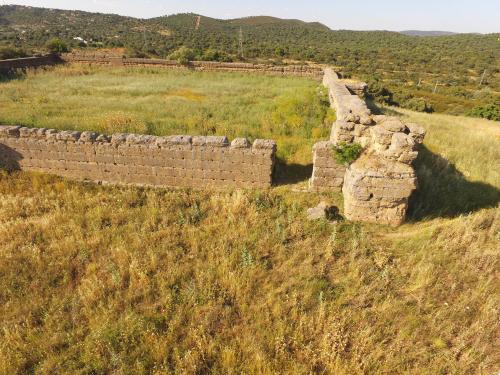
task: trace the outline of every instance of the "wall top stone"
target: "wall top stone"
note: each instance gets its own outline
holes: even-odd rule
[[[409,165],[395,161],[386,159],[380,156],[374,155],[364,154],[352,164],[349,166],[352,171],[365,173],[369,177],[386,177],[390,176],[394,178],[411,178],[415,177],[415,170]]]
[[[252,148],[258,150],[276,150],[276,142],[272,140],[256,139],[252,144],[245,138],[236,138],[230,143],[226,136],[193,136],[185,135],[163,136],[158,136],[139,134],[117,133],[110,136],[89,131],[80,132],[74,131],[39,128],[32,128],[17,126],[0,125],[0,137],[43,139],[71,143],[77,142],[84,143],[108,143],[115,146],[122,145],[146,145],[152,147],[166,147],[180,145],[192,147],[222,147],[239,149],[244,148]]]

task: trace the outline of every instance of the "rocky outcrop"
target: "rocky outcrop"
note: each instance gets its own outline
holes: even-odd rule
[[[416,187],[416,179],[412,164],[418,154],[418,149],[425,136],[425,129],[416,124],[405,123],[397,117],[373,115],[360,96],[354,94],[362,95],[366,89],[366,84],[341,81],[332,69],[326,68],[323,82],[328,89],[330,100],[337,114],[337,120],[332,126],[330,142],[320,142],[314,146],[314,160],[313,175],[310,183],[312,189],[321,190],[343,186],[344,200],[344,213],[347,219],[398,225],[404,221],[410,195]],[[358,143],[364,147],[363,156],[348,167],[342,180],[339,175],[342,167],[337,164],[333,156],[333,146]],[[326,149],[330,149],[331,157],[326,159]]]

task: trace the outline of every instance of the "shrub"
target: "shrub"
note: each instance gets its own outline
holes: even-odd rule
[[[190,61],[194,60],[196,55],[195,54],[194,50],[191,49],[186,47],[182,47],[180,48],[169,55],[169,59],[173,60],[177,60],[180,64],[184,65],[188,65]]]
[[[146,58],[147,56],[147,54],[143,51],[139,49],[135,48],[128,48],[126,54],[127,56],[133,58]]]
[[[219,51],[214,49],[207,49],[202,56],[202,60],[205,61],[211,61],[228,62],[232,62],[232,58],[224,52]]]
[[[493,103],[473,108],[470,112],[467,113],[468,116],[473,117],[485,118],[486,119],[496,121],[500,121],[500,107],[497,105]]]
[[[408,109],[420,112],[431,113],[433,112],[433,109],[431,105],[426,102],[423,98],[411,98],[406,101],[400,103],[401,106]]]
[[[367,90],[368,97],[373,99],[381,103],[390,105],[394,103],[393,97],[393,93],[388,89],[384,87],[382,81],[377,77],[371,77],[367,80],[368,88],[368,92]]]
[[[65,42],[58,38],[53,38],[47,42],[46,47],[49,52],[54,53],[60,54],[61,53],[69,52],[69,48]]]
[[[10,59],[26,57],[27,55],[25,51],[21,49],[17,49],[8,47],[3,47],[5,48],[0,48],[0,59]]]
[[[275,50],[275,55],[278,57],[285,57],[286,55],[286,50],[282,47],[276,47]]]
[[[337,163],[342,164],[347,166],[351,164],[356,160],[357,160],[363,151],[363,147],[357,143],[348,144],[344,143],[340,143],[338,146],[334,146],[334,156]]]

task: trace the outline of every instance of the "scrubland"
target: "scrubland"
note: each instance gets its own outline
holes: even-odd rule
[[[103,186],[69,181],[53,176],[17,172],[0,174],[0,374],[414,374],[493,374],[499,370],[498,279],[498,250],[500,246],[500,184],[498,170],[500,158],[500,129],[498,123],[443,115],[426,115],[405,111],[399,114],[428,128],[425,146],[416,162],[421,187],[412,200],[408,223],[398,228],[347,222],[306,221],[305,210],[324,200],[341,207],[340,193],[312,194],[283,184],[266,191],[192,191]],[[240,89],[265,93],[243,84]],[[316,91],[314,81],[304,90]],[[287,90],[288,84],[268,90]],[[99,80],[91,74],[82,78]],[[248,80],[238,74],[234,80]]]

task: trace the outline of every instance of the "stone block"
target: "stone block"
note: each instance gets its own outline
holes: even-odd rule
[[[365,154],[352,164],[346,171],[343,189],[345,217],[350,220],[371,222],[392,225],[399,225],[404,222],[406,212],[410,195],[416,189],[416,179],[414,170],[411,166],[395,161],[388,160],[376,155]]]

